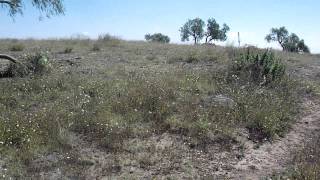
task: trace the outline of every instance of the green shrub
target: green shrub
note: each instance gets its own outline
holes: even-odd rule
[[[11,63],[7,69],[4,74],[8,77],[24,77],[31,74],[40,75],[42,75],[50,71],[51,66],[47,56],[43,53],[37,53],[34,55],[26,55],[23,60],[19,63]]]
[[[249,79],[253,82],[257,84],[264,84],[264,85],[282,78],[284,76],[285,72],[285,66],[278,58],[277,60],[275,56],[272,52],[268,51],[267,51],[261,54],[259,53],[252,53],[248,47],[246,54],[242,54],[233,61],[232,72],[233,74],[241,76],[246,76],[243,78],[247,78]]]
[[[71,53],[73,50],[73,49],[74,48],[68,47],[64,49],[64,53],[67,54]]]
[[[12,45],[9,49],[11,51],[23,51],[25,47],[24,46],[23,44],[16,44]]]

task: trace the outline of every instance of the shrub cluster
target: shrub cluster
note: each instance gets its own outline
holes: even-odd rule
[[[285,75],[285,65],[280,61],[282,60],[277,59],[273,53],[269,51],[268,50],[261,54],[262,53],[252,53],[249,48],[248,48],[246,53],[241,54],[236,58],[235,59],[232,68],[232,73],[239,76],[244,76],[252,81],[252,82],[263,85],[269,84],[269,83],[274,81],[279,80]]]
[[[38,75],[42,75],[50,71],[51,66],[49,60],[48,61],[48,56],[44,53],[37,53],[33,55],[25,55],[24,59],[21,62],[17,63],[11,63],[7,69],[4,74],[8,77],[24,77],[31,74]]]

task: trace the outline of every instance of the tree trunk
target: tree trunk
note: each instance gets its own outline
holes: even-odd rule
[[[4,54],[0,54],[0,59],[5,59],[10,61],[14,63],[19,63],[18,60],[13,57],[9,55]]]
[[[194,42],[195,46],[197,43],[197,39],[198,38],[194,37]]]

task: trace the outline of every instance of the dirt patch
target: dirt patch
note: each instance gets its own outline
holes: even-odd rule
[[[275,172],[279,172],[284,171],[288,164],[287,164],[291,157],[291,153],[296,150],[300,148],[307,137],[311,135],[311,134],[320,130],[320,106],[309,100],[306,100],[304,104],[307,110],[304,114],[306,115],[293,125],[292,129],[283,139],[279,139],[272,143],[266,143],[260,146],[260,147],[250,141],[246,141],[240,140],[244,143],[245,149],[245,157],[240,161],[234,165],[235,171],[230,174],[230,178],[254,179],[258,179],[261,177],[267,176]]]

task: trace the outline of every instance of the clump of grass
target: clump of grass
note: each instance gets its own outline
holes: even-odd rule
[[[73,48],[71,47],[66,47],[63,52],[66,54],[68,54],[72,52],[73,50]]]
[[[206,63],[211,62],[216,62],[220,59],[225,59],[221,56],[223,56],[222,52],[219,51],[215,49],[213,49],[209,47],[185,47],[185,49],[180,50],[177,52],[175,51],[171,53],[173,54],[168,53],[168,63],[182,62],[191,63],[197,63],[202,62]]]
[[[101,49],[101,45],[97,43],[94,43],[92,49],[92,51],[100,51]]]
[[[185,61],[188,63],[195,63],[200,61],[199,57],[198,57],[196,52],[189,52],[186,57]]]
[[[15,44],[10,47],[9,48],[10,51],[23,51],[25,47],[24,46],[23,44]]]
[[[121,39],[115,36],[113,36],[109,34],[101,34],[100,36],[99,34],[98,41],[99,42],[103,45],[114,47],[119,46],[121,43]]]

